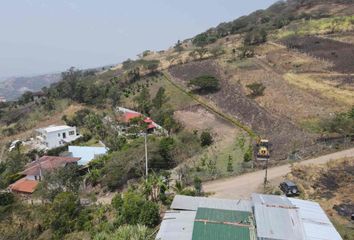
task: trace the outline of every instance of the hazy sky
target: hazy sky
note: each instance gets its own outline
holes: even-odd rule
[[[102,66],[104,65],[118,63],[128,58],[133,58],[139,53],[146,49],[155,50],[165,49],[172,45],[179,39],[183,40],[225,21],[229,21],[258,9],[265,8],[272,4],[276,0],[99,0],[0,0],[0,78],[11,76],[29,75],[61,71],[73,66],[81,68]]]

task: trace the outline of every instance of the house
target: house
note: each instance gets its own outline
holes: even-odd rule
[[[170,208],[165,214],[158,233],[155,239],[162,240],[207,240],[211,239],[228,240],[234,239],[243,240],[324,240],[328,239],[335,240],[340,240],[342,239],[319,204],[315,202],[302,200],[280,196],[257,194],[253,194],[251,200],[233,200],[210,198],[183,196],[179,195],[175,196]]]
[[[45,128],[37,129],[36,131],[41,134],[36,138],[40,141],[40,144],[46,149],[50,149],[62,146],[79,138],[80,136],[77,132],[76,127],[72,127],[64,125],[59,126],[53,125],[52,125]]]
[[[13,192],[26,195],[27,194],[32,194],[35,190],[39,182],[35,180],[31,180],[26,178],[22,178],[17,181],[9,186],[9,190]]]
[[[97,147],[77,146],[69,146],[68,148],[69,156],[77,158],[81,158],[78,162],[79,165],[85,165],[89,163],[92,160],[99,156],[106,154],[108,150],[106,147]]]
[[[42,179],[43,175],[45,172],[49,172],[55,169],[57,169],[61,167],[64,167],[70,164],[77,164],[77,163],[80,159],[81,158],[69,157],[47,156],[43,156],[37,160],[33,161],[32,162],[27,164],[25,170],[21,172],[21,174],[26,176],[25,178],[27,179],[40,181]]]
[[[7,102],[6,98],[4,96],[0,96],[0,103],[4,103]]]
[[[55,169],[66,166],[70,164],[76,164],[81,158],[66,157],[48,156],[43,156],[37,160],[27,164],[25,170],[19,173],[25,176],[9,186],[8,189],[13,192],[24,194],[32,194],[35,190],[38,184],[43,178],[44,173],[49,172]]]

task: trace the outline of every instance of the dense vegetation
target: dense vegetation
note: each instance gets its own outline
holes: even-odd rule
[[[218,39],[234,34],[246,34],[245,43],[252,45],[264,42],[269,31],[279,29],[287,25],[292,21],[299,19],[317,19],[330,16],[330,9],[322,7],[316,11],[307,14],[305,11],[298,11],[302,8],[309,8],[317,4],[330,3],[351,3],[351,0],[327,0],[323,1],[319,0],[289,0],[287,1],[279,1],[274,4],[265,10],[259,10],[254,12],[247,16],[243,16],[233,21],[219,24],[218,26],[198,35],[193,38],[193,44],[197,46],[204,46],[208,44],[213,43]]]

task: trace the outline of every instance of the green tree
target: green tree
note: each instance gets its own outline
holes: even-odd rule
[[[144,87],[143,87],[139,95],[134,98],[134,100],[137,104],[137,109],[144,114],[149,114],[149,113],[151,109],[152,104],[150,98],[150,94],[148,88]]]
[[[231,156],[232,155],[229,155],[227,165],[227,171],[229,172],[233,172],[233,160]]]
[[[127,142],[125,137],[117,135],[116,133],[112,133],[114,134],[109,134],[106,138],[105,142],[107,147],[112,151],[117,151],[121,149],[126,143]]]
[[[247,33],[246,34],[244,38],[244,44],[247,46],[254,45],[258,45],[267,41],[267,32],[263,29],[261,29],[257,28]]]
[[[56,236],[60,239],[62,236],[75,230],[76,221],[81,209],[79,198],[75,194],[68,192],[62,192],[57,195],[54,200],[51,206],[49,215],[50,225],[54,232]]]
[[[237,143],[239,147],[243,150],[245,146],[245,139],[243,135],[242,135],[237,139]]]
[[[184,50],[182,44],[183,43],[179,40],[178,40],[174,47],[175,51],[180,52],[182,52]]]
[[[145,67],[152,72],[155,72],[158,68],[160,63],[159,60],[152,60],[150,61],[149,61],[145,63]]]
[[[215,42],[217,40],[217,36],[211,34],[205,33],[201,33],[194,37],[192,41],[193,44],[199,47],[203,47],[207,45],[208,44]]]
[[[36,194],[44,199],[51,201],[55,199],[56,195],[62,192],[68,192],[78,194],[82,180],[82,178],[79,174],[79,166],[75,164],[71,164],[64,167],[55,170],[50,172],[44,172],[44,176],[37,189]]]
[[[249,94],[250,97],[255,98],[259,96],[263,96],[264,95],[264,91],[266,87],[261,83],[254,83],[246,85],[252,92],[250,93],[252,94]]]
[[[202,182],[200,178],[196,176],[195,177],[193,182],[194,184],[194,188],[197,196],[201,196],[202,192]]]
[[[15,202],[15,198],[13,194],[8,192],[0,192],[0,206],[6,206],[11,204]]]
[[[165,89],[162,87],[160,87],[158,91],[152,101],[152,103],[155,109],[161,109],[164,104],[168,101],[168,97],[166,96]]]
[[[252,159],[252,148],[250,145],[244,154],[244,161],[247,162],[251,161]]]
[[[22,95],[19,99],[19,103],[21,104],[25,104],[31,102],[33,97],[33,93],[30,91],[26,91],[26,92],[22,94]]]
[[[197,87],[197,91],[204,92],[211,92],[219,90],[220,86],[219,81],[216,77],[208,75],[204,75],[195,78],[189,81],[189,86],[193,86]]]
[[[211,145],[213,142],[213,138],[209,131],[203,131],[200,137],[201,145],[202,147]]]

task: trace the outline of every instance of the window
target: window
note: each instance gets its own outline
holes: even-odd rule
[[[60,133],[58,133],[58,137],[60,137]]]
[[[75,131],[69,131],[69,135],[72,135],[70,136],[75,135]]]

